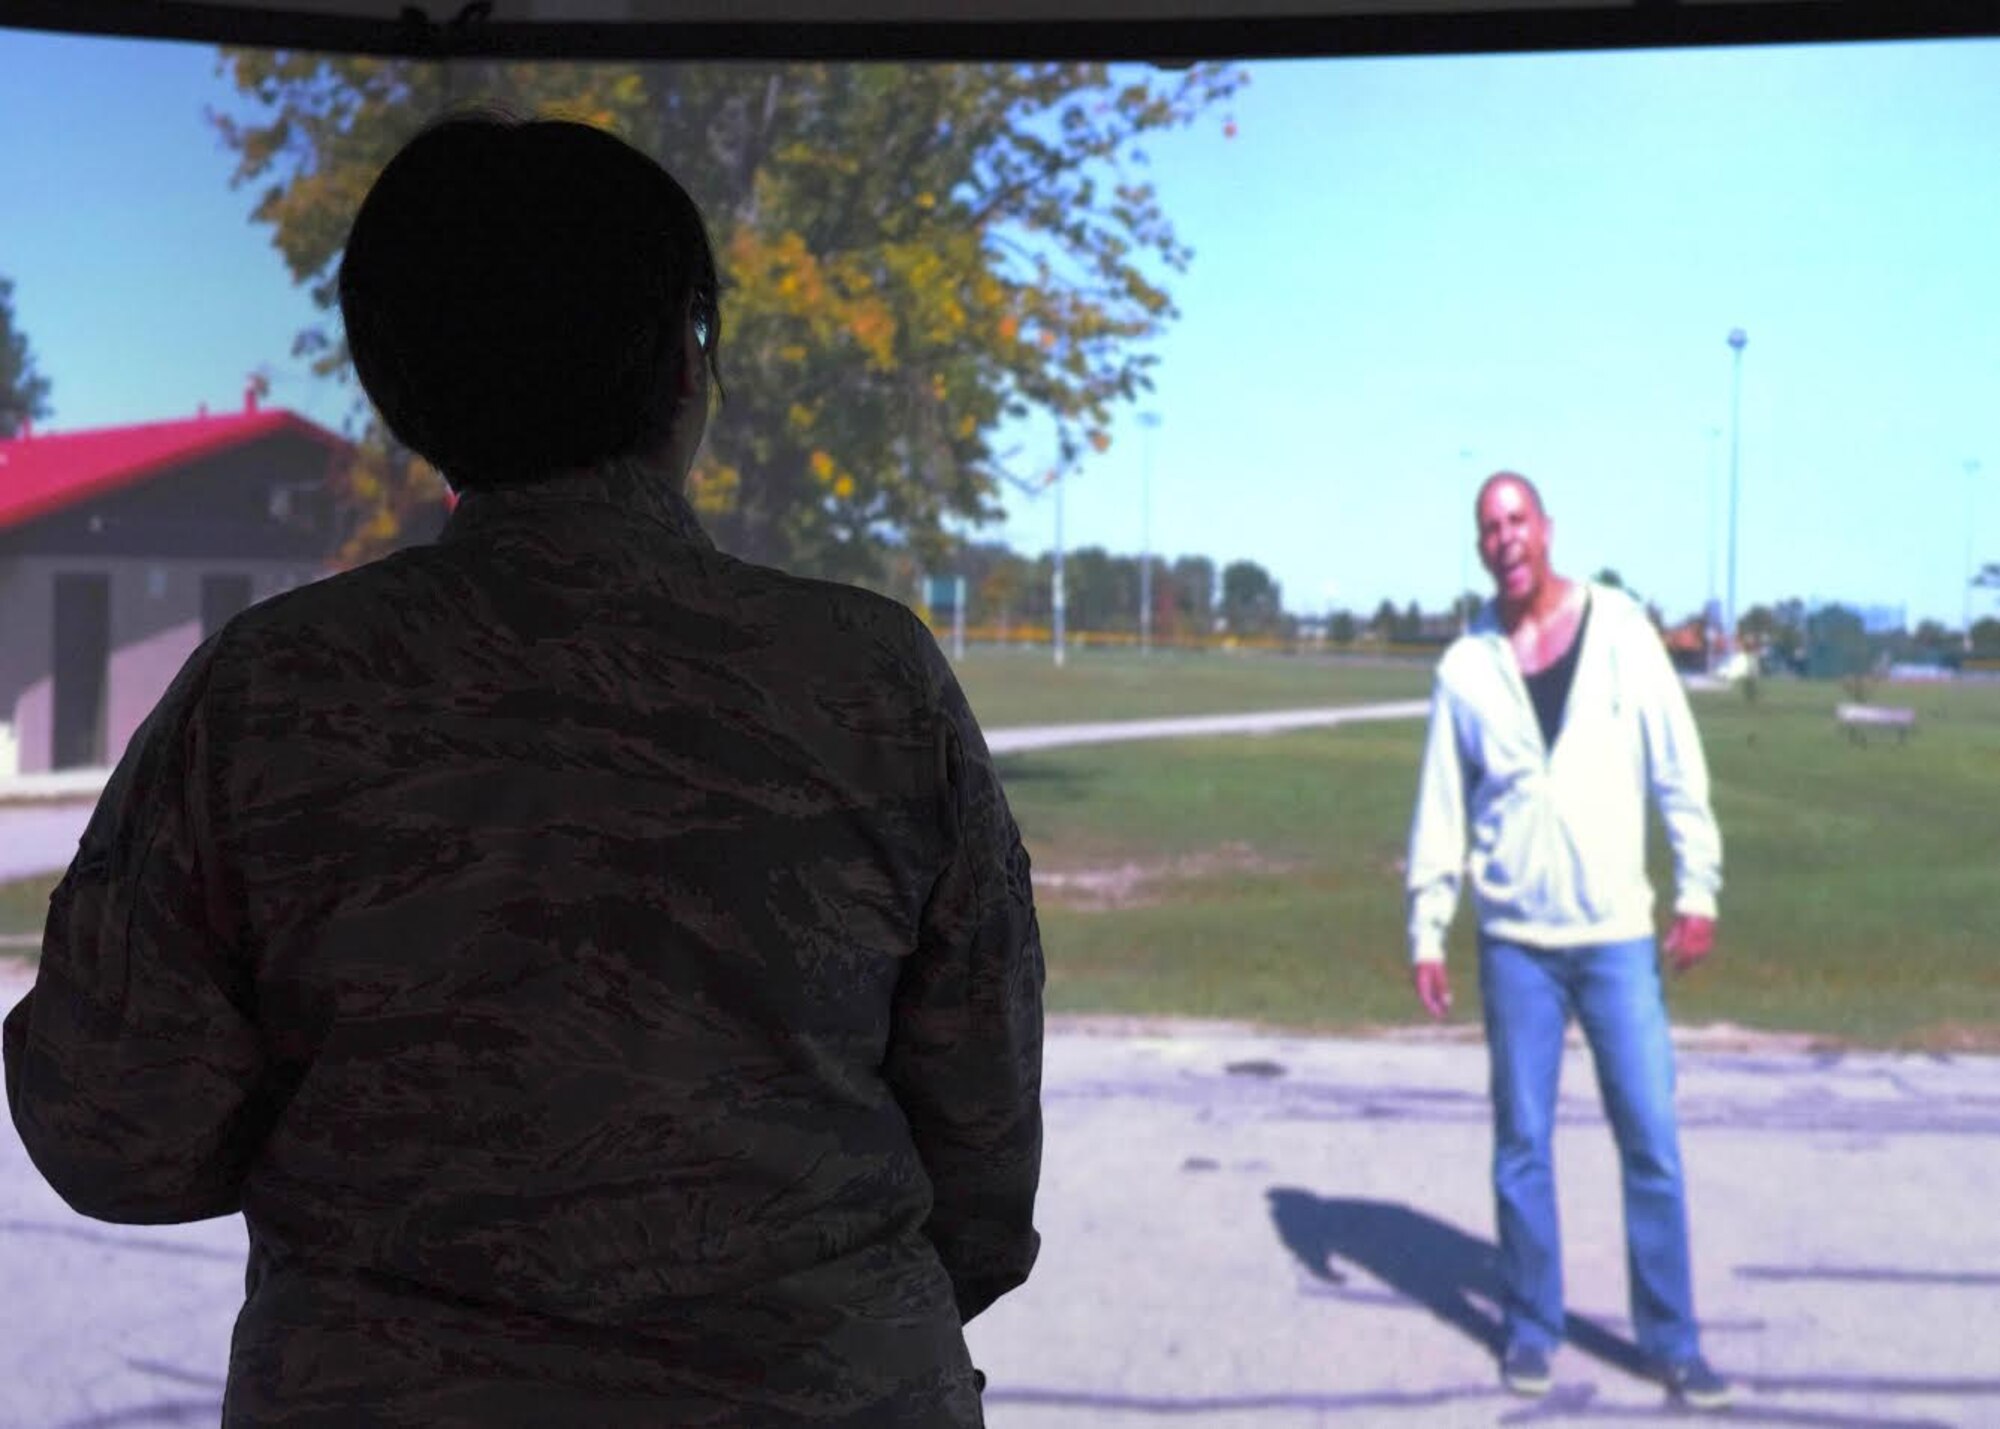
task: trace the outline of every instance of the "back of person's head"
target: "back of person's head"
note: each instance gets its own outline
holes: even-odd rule
[[[581,124],[481,112],[453,115],[425,129],[390,161],[359,208],[338,273],[339,300],[355,372],[392,433],[462,489],[520,484],[652,449],[667,440],[683,403],[687,333],[692,320],[711,376],[717,376],[720,324],[714,254],[698,209],[683,188],[655,161],[606,132]]]

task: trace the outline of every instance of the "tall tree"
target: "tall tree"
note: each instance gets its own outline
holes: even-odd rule
[[[1000,475],[989,440],[1005,419],[1037,417],[1051,425],[1060,462],[1106,444],[1110,408],[1150,387],[1148,344],[1176,314],[1163,282],[1191,259],[1142,173],[1147,138],[1189,123],[1234,92],[1242,73],[1211,65],[1171,74],[1088,65],[462,65],[226,50],[239,104],[215,123],[237,157],[236,182],[260,189],[252,219],[268,225],[293,274],[325,309],[347,225],[375,172],[421,124],[456,100],[491,97],[524,111],[567,114],[614,129],[666,162],[708,215],[723,273],[726,403],[712,426],[690,491],[721,545],[751,558],[849,579],[881,574],[885,549],[899,541],[920,564],[947,550],[946,521],[991,518]],[[326,372],[345,372],[347,355],[330,325],[303,332],[296,347]]]
[[[1254,561],[1240,560],[1228,564],[1221,573],[1221,612],[1232,634],[1251,636],[1272,634],[1278,629],[1282,613],[1280,588],[1266,569]]]
[[[1137,563],[1133,557],[1116,555],[1099,546],[1085,546],[1068,553],[1065,574],[1068,624],[1074,629],[1092,631],[1132,630],[1137,628],[1139,585]]]
[[[1829,605],[1812,612],[1805,623],[1807,673],[1814,678],[1845,678],[1865,674],[1874,663],[1874,651],[1862,617],[1857,611],[1842,605]]]
[[[1806,658],[1807,612],[1804,601],[1794,598],[1771,605],[1755,605],[1744,612],[1738,623],[1738,632],[1743,641],[1760,649],[1785,668],[1802,669]]]
[[[49,380],[38,372],[25,334],[16,328],[13,307],[13,282],[0,277],[0,439],[15,437],[30,421],[48,416]]]
[[[1168,573],[1168,584],[1174,601],[1176,631],[1206,637],[1214,632],[1216,568],[1213,561],[1206,556],[1190,555],[1176,558]]]

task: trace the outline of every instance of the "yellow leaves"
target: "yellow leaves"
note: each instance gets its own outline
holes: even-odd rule
[[[712,516],[728,514],[736,509],[741,487],[741,473],[736,467],[704,457],[690,473],[687,491],[690,502],[699,514]]]
[[[845,501],[852,498],[857,488],[855,478],[839,466],[830,453],[823,449],[814,449],[808,460],[808,467],[816,481],[828,489],[835,499]]]
[[[927,211],[934,209],[936,205],[936,198],[932,193],[925,191],[915,196],[914,203],[919,209]]]
[[[880,303],[870,303],[855,312],[848,325],[851,335],[877,368],[885,370],[893,365],[893,346],[896,330],[895,321]]]
[[[873,370],[888,371],[895,366],[899,322],[869,268],[871,255],[851,253],[823,257],[812,252],[798,233],[761,234],[744,228],[733,234],[725,257],[733,289],[730,302],[737,332],[763,331],[771,353],[790,366],[807,362],[817,350],[857,349]]]
[[[815,409],[799,402],[793,402],[787,410],[787,423],[794,430],[804,432],[810,429],[816,421],[818,414]]]
[[[970,440],[978,430],[979,424],[975,416],[968,414],[961,417],[956,426],[956,434],[959,440]]]
[[[330,477],[331,495],[349,523],[348,534],[334,557],[335,566],[347,567],[379,557],[408,544],[414,532],[429,523],[425,513],[443,508],[449,490],[438,472],[420,457],[392,455],[379,428],[371,429]]]
[[[535,118],[572,122],[606,130],[615,130],[617,116],[608,108],[581,96],[544,100],[534,106]]]
[[[998,334],[1002,341],[1012,342],[1017,339],[1020,329],[1020,319],[1015,314],[1005,314],[1000,320],[998,326]]]

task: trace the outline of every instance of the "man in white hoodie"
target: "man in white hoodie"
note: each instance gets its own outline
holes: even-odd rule
[[[1417,995],[1435,1019],[1451,1006],[1444,940],[1469,874],[1478,918],[1480,971],[1495,1118],[1494,1175],[1504,1301],[1503,1379],[1517,1394],[1545,1394],[1565,1320],[1551,1146],[1564,1033],[1572,1015],[1583,1026],[1622,1163],[1631,1307],[1638,1342],[1675,1398],[1692,1408],[1721,1408],[1732,1389],[1703,1359],[1693,1305],[1686,1209],[1673,1095],[1673,1058],[1654,937],[1654,895],[1645,866],[1647,798],[1657,801],[1674,851],[1677,890],[1665,954],[1678,972],[1702,962],[1713,951],[1722,855],[1699,734],[1659,636],[1639,605],[1619,589],[1561,578],[1549,566],[1551,524],[1533,483],[1507,471],[1486,480],[1476,499],[1477,545],[1497,595],[1439,662],[1408,861],[1409,931]]]

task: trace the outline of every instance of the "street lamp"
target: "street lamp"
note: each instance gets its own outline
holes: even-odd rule
[[[1162,420],[1157,412],[1140,413],[1139,420],[1146,431],[1142,464],[1140,603],[1140,644],[1142,655],[1150,653],[1153,604],[1152,599],[1152,561],[1150,539],[1150,487],[1154,447],[1154,434]]]
[[[1730,447],[1730,507],[1729,512],[1727,609],[1726,616],[1728,647],[1733,655],[1738,648],[1737,603],[1740,423],[1740,401],[1742,354],[1747,341],[1747,333],[1740,327],[1729,332],[1727,342],[1733,353],[1732,366],[1731,438]]]
[[[1713,674],[1717,607],[1717,547],[1716,540],[1718,517],[1720,453],[1719,440],[1721,432],[1719,427],[1709,427],[1708,431],[1709,447],[1708,493],[1706,533],[1707,577],[1706,598],[1703,615],[1704,633],[1704,653],[1709,672]]]
[[[1060,461],[1047,477],[1054,490],[1054,536],[1055,544],[1052,575],[1052,644],[1054,665],[1061,668],[1066,662],[1066,628],[1063,478],[1066,461]]]
[[[1968,458],[1962,465],[1966,476],[1966,499],[1964,579],[1962,626],[1964,651],[1969,654],[1973,648],[1972,629],[1972,594],[1974,586],[1974,504],[1977,487],[1976,478],[1980,470],[1980,461]]]
[[[1059,667],[1064,665],[1066,656],[1063,506],[1063,475],[1067,460],[1059,460],[1039,482],[1024,480],[1002,469],[995,473],[1033,500],[1052,488],[1054,493],[1055,544],[1051,584],[1053,662]]]

